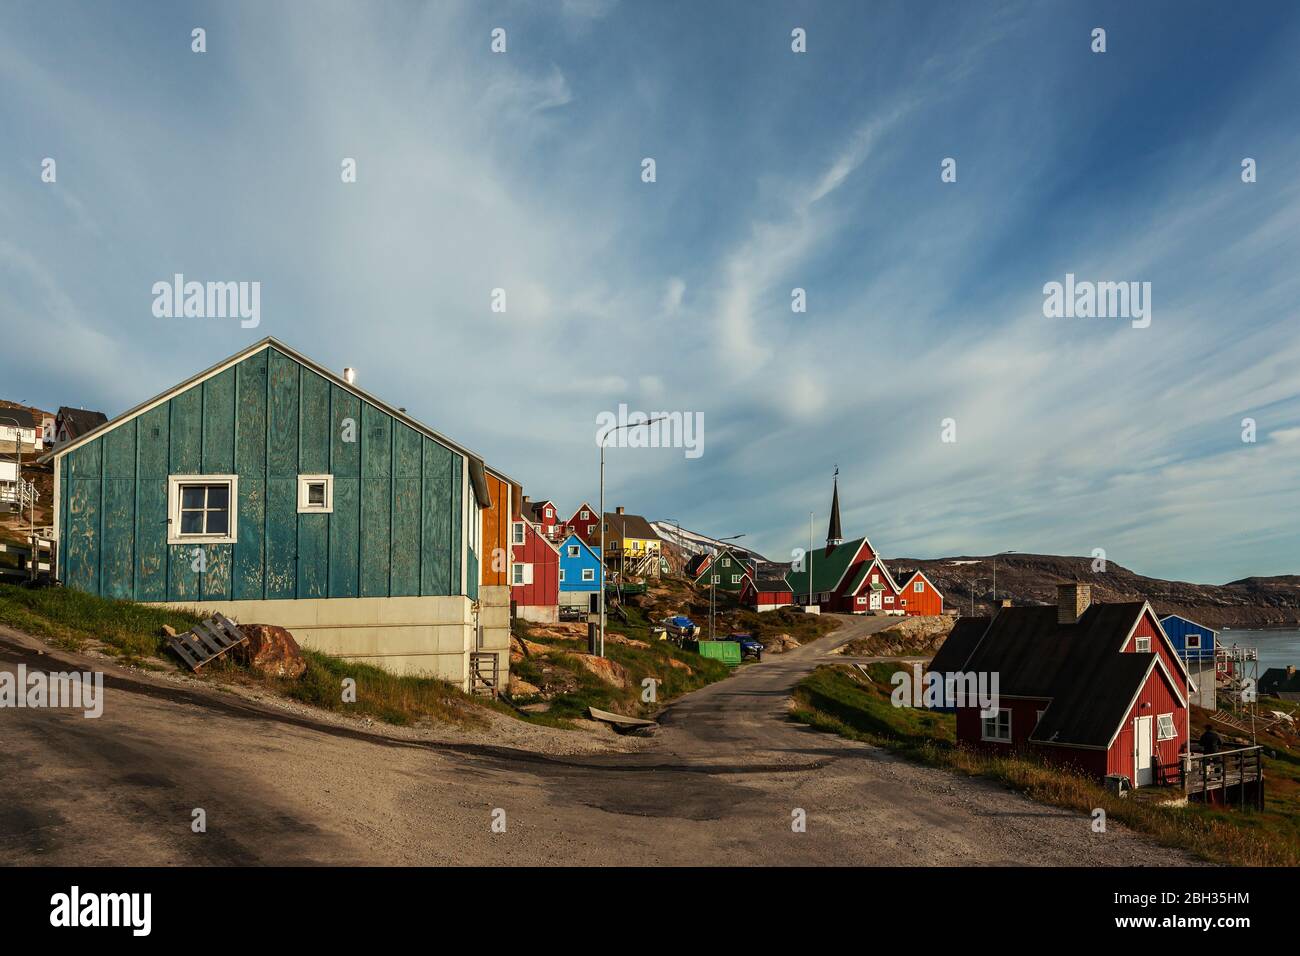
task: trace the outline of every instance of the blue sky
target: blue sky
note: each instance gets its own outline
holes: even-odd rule
[[[745,532],[746,543],[779,560],[806,539],[809,511],[823,535],[833,467],[839,465],[845,533],[867,534],[885,555],[923,557],[1011,550],[1107,556],[1142,573],[1207,582],[1300,571],[1300,76],[1294,66],[1300,11],[1293,3],[636,3],[590,0],[544,3],[10,3],[0,10],[0,394],[49,408],[67,403],[118,413],[269,333],[333,368],[357,367],[358,383],[481,453],[532,493],[570,507],[596,495],[595,416],[618,407],[704,413],[704,455],[688,460],[680,450],[619,448],[608,453],[607,502],[720,536]],[[151,286],[179,272],[191,279],[261,281],[261,326],[247,330],[231,319],[155,319]],[[1152,323],[1043,317],[1043,283],[1079,279],[1152,282]],[[358,183],[340,182],[342,158],[358,160]],[[507,29],[507,53],[489,51],[492,28]],[[208,53],[190,52],[193,27],[206,28]],[[957,183],[939,181],[943,158],[957,159]],[[1107,52],[1090,52],[1092,28],[1107,29]],[[790,52],[793,28],[806,29],[808,53]],[[790,311],[793,287],[807,290],[808,312]],[[40,182],[43,158],[56,158],[57,183]],[[1258,182],[1241,182],[1242,158],[1257,160]],[[507,313],[490,311],[491,289],[506,289]],[[1258,421],[1258,442],[1242,443],[1242,418]],[[642,158],[656,159],[657,182],[641,182]],[[957,442],[940,441],[943,419],[956,419]]]

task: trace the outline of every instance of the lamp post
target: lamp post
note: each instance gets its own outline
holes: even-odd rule
[[[605,642],[605,587],[606,555],[605,536],[606,518],[604,508],[604,460],[606,441],[610,434],[625,428],[647,425],[663,420],[668,416],[661,416],[642,422],[627,422],[610,428],[600,438],[599,500],[600,524],[599,598],[598,603],[599,627],[599,656],[604,658]]]
[[[717,575],[715,566],[711,566],[709,571],[710,583],[710,640],[714,640],[714,625],[715,607],[716,579]],[[736,540],[746,535],[742,533],[728,537],[715,539],[718,542]],[[715,554],[714,558],[716,562],[717,555]]]
[[[810,527],[809,548],[807,553],[808,581],[808,606],[811,608],[813,601],[813,570],[812,566],[813,556],[814,522],[814,513],[810,511]]]

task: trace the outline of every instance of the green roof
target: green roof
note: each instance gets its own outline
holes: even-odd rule
[[[834,591],[866,539],[860,538],[845,542],[830,549],[821,548],[811,554],[812,578],[812,589],[814,593],[829,592]],[[787,572],[786,579],[794,594],[807,594],[809,590],[808,571],[805,563],[804,570]],[[805,555],[805,562],[809,561],[809,556]]]

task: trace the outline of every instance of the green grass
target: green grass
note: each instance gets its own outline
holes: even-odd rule
[[[296,681],[269,677],[227,658],[207,664],[197,677],[202,680],[261,687],[294,700],[335,712],[371,717],[395,725],[410,725],[429,720],[468,725],[486,723],[481,710],[474,701],[448,682],[432,678],[394,675],[372,666],[347,661],[303,648],[308,670]],[[202,618],[194,612],[147,606],[131,602],[109,600],[66,588],[29,589],[0,583],[0,622],[71,650],[82,650],[92,642],[105,652],[135,664],[167,655],[162,629],[164,623],[183,633]],[[356,681],[356,703],[343,700],[343,682],[346,677]]]
[[[165,646],[160,628],[166,623],[178,631],[188,630],[200,618],[192,612],[141,605],[133,602],[109,600],[67,588],[27,588],[10,584],[0,584],[0,623],[40,637],[48,638],[58,645],[73,650],[80,650],[89,642],[99,642],[103,651],[133,662],[160,654]]]
[[[226,658],[205,666],[203,676],[207,679],[265,688],[292,700],[337,713],[368,717],[398,726],[409,726],[428,721],[469,726],[484,726],[487,722],[478,703],[452,684],[437,678],[395,675],[371,665],[348,661],[310,649],[302,649],[308,670],[296,680],[268,676]],[[355,683],[355,701],[344,701],[344,681],[350,677]]]
[[[821,666],[797,686],[792,718],[815,728],[889,749],[905,757],[967,775],[991,779],[1041,802],[1090,815],[1095,807],[1104,809],[1108,817],[1149,835],[1165,845],[1185,849],[1209,861],[1233,865],[1266,866],[1300,866],[1300,838],[1297,834],[1296,756],[1288,751],[1284,759],[1266,759],[1266,811],[1226,811],[1195,804],[1179,807],[1163,806],[1144,799],[1114,797],[1089,777],[1049,766],[1028,757],[993,757],[956,744],[953,715],[892,706],[890,675],[906,666],[895,661],[869,665],[870,683],[848,665]]]

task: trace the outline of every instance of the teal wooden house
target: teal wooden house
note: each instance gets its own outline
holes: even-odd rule
[[[491,506],[482,458],[269,337],[93,430],[55,452],[56,575],[65,586],[101,596],[222,611],[241,623],[281,624],[291,630],[302,644],[406,673],[430,673],[467,686],[471,655],[484,650],[478,624],[482,510]]]

